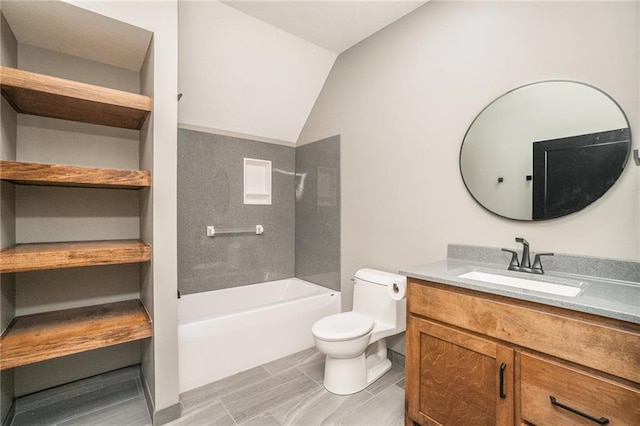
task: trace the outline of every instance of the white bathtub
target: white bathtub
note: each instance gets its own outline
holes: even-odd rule
[[[179,393],[184,392],[313,346],[314,342],[311,332],[311,325],[322,317],[340,312],[341,293],[295,278],[182,296],[178,301],[179,379]]]

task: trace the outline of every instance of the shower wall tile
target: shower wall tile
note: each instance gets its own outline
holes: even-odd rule
[[[296,277],[339,291],[340,287],[340,207],[341,203],[340,188],[340,136],[335,136],[305,145],[296,148],[295,166],[296,172],[295,259],[295,271]]]
[[[295,148],[184,129],[178,129],[178,288],[182,294],[187,294],[233,287],[293,277],[295,273],[295,198],[294,194]],[[243,157],[272,161],[272,205],[243,205]],[[247,234],[206,236],[206,227],[211,224],[218,230],[254,228],[259,224],[264,226],[264,235]]]

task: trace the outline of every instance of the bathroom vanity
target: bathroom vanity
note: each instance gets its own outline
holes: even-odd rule
[[[435,425],[636,425],[640,424],[640,286],[635,279],[639,265],[631,261],[611,264],[609,260],[564,256],[554,259],[559,272],[552,271],[541,278],[548,282],[566,282],[579,287],[579,295],[572,297],[496,285],[459,277],[471,270],[487,271],[496,268],[506,269],[506,265],[487,263],[485,259],[471,257],[466,259],[453,259],[402,271],[408,278],[408,305],[406,361],[406,424]],[[591,265],[590,277],[561,272],[573,263]],[[616,269],[626,269],[621,279],[610,278]],[[506,276],[523,276],[505,271]],[[593,277],[597,271],[603,276]]]
[[[528,241],[518,236],[515,241],[523,244],[521,262],[515,250],[465,246],[450,245],[447,260],[402,271],[408,278],[406,348],[406,424],[435,425],[640,425],[640,263],[627,261],[538,252],[531,263]],[[579,211],[600,199],[620,177],[630,155],[631,129],[624,111],[610,95],[590,84],[573,81],[551,80],[531,83],[506,92],[481,110],[468,128],[460,149],[460,173],[470,195],[485,209],[501,217],[522,221],[537,221],[562,217]]]

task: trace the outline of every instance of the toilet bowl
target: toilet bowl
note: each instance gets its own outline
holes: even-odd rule
[[[324,387],[333,394],[346,395],[361,391],[383,375],[392,367],[387,355],[386,337],[403,332],[406,327],[406,301],[403,296],[406,285],[406,277],[372,269],[361,269],[356,272],[354,279],[354,292],[353,311],[332,315],[321,319],[311,326],[317,349],[325,354]]]

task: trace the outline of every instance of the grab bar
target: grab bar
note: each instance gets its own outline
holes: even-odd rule
[[[247,233],[251,234],[262,235],[264,232],[264,227],[261,225],[256,225],[255,228],[245,229],[234,229],[220,230],[216,230],[214,226],[207,226],[206,230],[206,234],[208,237],[212,237],[216,235],[231,234],[247,234]]]

